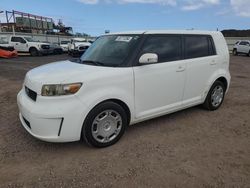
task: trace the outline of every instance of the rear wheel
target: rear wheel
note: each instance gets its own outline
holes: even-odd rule
[[[83,139],[90,145],[97,147],[106,147],[114,144],[121,138],[125,131],[128,122],[126,113],[124,109],[119,105],[118,104],[111,101],[110,101],[99,104],[95,107],[87,116],[83,125],[82,134]]]
[[[37,49],[35,48],[31,48],[29,51],[32,57],[33,56],[38,56],[39,54]]]
[[[238,55],[237,49],[233,49],[233,54],[234,56]]]
[[[221,105],[224,99],[225,91],[226,90],[224,84],[220,81],[216,80],[218,81],[215,81],[210,90],[203,105],[203,107],[207,109],[212,111],[218,109]]]

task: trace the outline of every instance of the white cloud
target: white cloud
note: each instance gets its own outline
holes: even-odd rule
[[[250,4],[249,0],[230,0],[230,1],[232,8],[237,15],[239,16],[246,17],[250,17]]]
[[[197,10],[203,7],[205,5],[201,3],[198,4],[189,4],[182,6],[182,8],[180,9],[187,11]]]
[[[79,2],[86,4],[96,4],[102,1],[106,3],[112,3],[112,2],[121,4],[132,3],[150,4],[157,4],[168,5],[175,6],[177,4],[176,0],[76,0]]]
[[[207,6],[216,5],[220,3],[220,0],[186,0],[186,4],[184,4],[181,8],[182,10],[187,11],[191,11],[200,9]]]
[[[128,4],[134,3],[143,4],[158,4],[168,6],[175,6],[180,7],[181,10],[188,11],[192,11],[200,9],[204,7],[209,6],[216,5],[220,3],[220,0],[76,0],[79,2],[86,4],[97,4],[101,2],[108,3]],[[232,1],[234,0],[230,0]]]
[[[100,1],[98,0],[79,0],[77,1],[85,4],[96,4]]]
[[[177,4],[176,0],[115,0],[119,3],[136,3],[151,4],[157,4],[168,5],[175,6]]]

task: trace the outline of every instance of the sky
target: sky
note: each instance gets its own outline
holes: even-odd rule
[[[16,10],[38,15],[45,16],[53,18],[56,23],[58,19],[62,19],[63,23],[68,26],[72,26],[74,32],[86,33],[95,36],[101,35],[107,30],[113,32],[137,30],[164,29],[192,29],[207,30],[240,29],[250,29],[250,0],[0,0],[0,10]],[[1,14],[0,16],[2,23],[6,21],[4,14]]]

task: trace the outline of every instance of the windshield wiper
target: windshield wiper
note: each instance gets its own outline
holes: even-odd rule
[[[83,63],[92,64],[100,66],[105,66],[105,64],[101,62],[97,61],[87,60],[81,60],[80,58],[80,62]]]

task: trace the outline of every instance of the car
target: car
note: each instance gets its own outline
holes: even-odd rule
[[[63,52],[68,52],[68,46],[70,42],[71,41],[62,41],[61,40],[60,45],[63,50]]]
[[[76,57],[80,56],[88,49],[91,44],[92,43],[88,42],[85,38],[72,38],[69,44],[68,45],[68,54],[74,57]]]
[[[248,55],[249,57],[250,55],[250,41],[248,40],[243,40],[241,41],[237,41],[234,46],[233,49],[233,55],[244,54]]]
[[[50,46],[53,54],[62,54],[63,53],[63,49],[59,44],[55,42],[56,43],[50,43]]]
[[[117,142],[123,135],[127,126],[201,104],[210,111],[217,110],[222,104],[230,84],[229,59],[229,51],[225,40],[221,32],[187,30],[179,31],[165,31],[123,32],[103,35],[99,37],[79,59],[58,62],[41,66],[29,71],[25,77],[23,87],[17,96],[20,120],[23,126],[30,134],[39,139],[51,142],[69,142],[83,139],[89,144],[96,147],[107,147]]]
[[[9,39],[8,43],[9,45],[14,47],[17,52],[21,52],[30,53],[32,57],[33,56],[44,55],[51,53],[50,46],[48,43],[41,42],[32,38],[32,37],[27,36],[23,36],[13,35],[14,36],[10,36]]]

